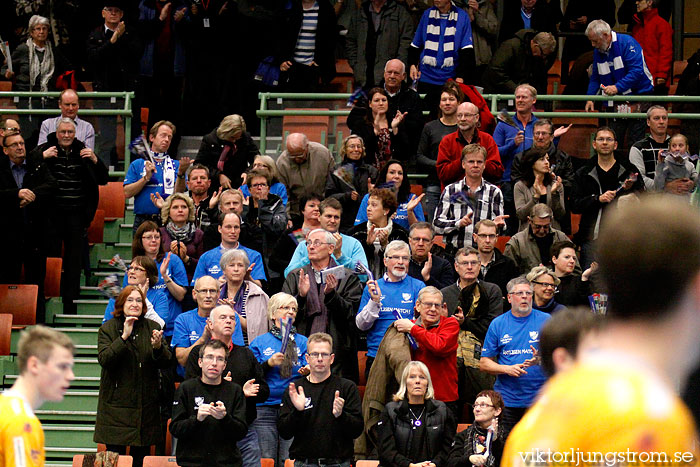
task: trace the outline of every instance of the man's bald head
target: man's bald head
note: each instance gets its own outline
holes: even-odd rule
[[[309,142],[307,136],[301,133],[293,133],[288,135],[286,143],[287,154],[290,160],[291,160],[298,164],[304,163],[308,156],[308,148]]]

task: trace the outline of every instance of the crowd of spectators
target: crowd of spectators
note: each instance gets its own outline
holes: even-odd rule
[[[648,118],[627,129],[627,119],[615,119],[595,131],[590,160],[575,160],[558,147],[570,128],[535,116],[538,93],[546,93],[546,72],[555,57],[559,31],[579,31],[585,35],[567,37],[564,56],[572,61],[588,53],[592,64],[588,95],[668,94],[670,33],[653,0],[638,0],[630,35],[612,31],[605,0],[594,11],[571,4],[562,15],[557,2],[534,0],[509,1],[499,26],[490,0],[471,0],[463,6],[440,0],[431,6],[387,0],[350,1],[304,0],[272,5],[261,1],[102,1],[102,24],[96,7],[80,10],[82,22],[70,16],[73,1],[64,8],[20,0],[0,31],[11,46],[13,70],[3,70],[18,90],[53,90],[70,70],[91,79],[95,90],[136,90],[138,104],[151,107],[147,158],[134,156],[123,181],[124,194],[135,205],[131,261],[119,294],[108,303],[97,343],[102,373],[95,441],[141,458],[152,444],[162,445],[168,417],[180,465],[225,464],[259,466],[261,457],[307,465],[349,465],[353,457],[378,458],[384,465],[497,465],[507,436],[535,399],[547,376],[539,367],[539,333],[550,317],[589,302],[589,295],[606,291],[598,280],[597,239],[610,211],[639,201],[644,192],[669,194],[687,202],[699,179],[690,155],[693,139],[668,133],[668,110],[660,105],[640,104]],[[4,119],[2,126],[3,162],[0,166],[0,194],[12,220],[14,244],[0,282],[19,283],[23,266],[25,281],[43,285],[45,257],[64,255],[61,298],[65,313],[76,313],[87,231],[108,173],[101,130],[80,119],[78,94],[67,88],[58,99],[61,116],[40,121]],[[343,45],[357,84],[367,91],[347,118],[352,134],[340,143],[339,165],[327,147],[298,132],[287,135],[277,159],[259,153],[245,122],[255,122],[251,97],[274,82],[291,91],[318,91],[333,78],[335,50]],[[494,126],[478,102],[474,85],[515,96],[515,114],[502,113]],[[176,158],[172,144],[182,131],[204,134],[197,156]],[[420,195],[413,192],[408,174],[415,165],[428,176]],[[235,44],[236,60],[225,59],[211,44]],[[213,450],[204,439],[228,441],[225,449]],[[455,439],[456,423],[475,423]],[[55,104],[34,98],[32,108]],[[366,362],[361,366],[357,352],[366,350]]]

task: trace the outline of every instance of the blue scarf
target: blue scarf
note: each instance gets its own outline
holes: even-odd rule
[[[424,49],[423,64],[434,67],[438,67],[437,60],[441,31],[440,25],[441,21],[441,13],[437,8],[433,7],[430,11],[428,21],[427,31]],[[455,66],[456,61],[458,54],[455,45],[455,38],[458,12],[453,5],[447,19],[445,30],[443,34],[443,62],[440,68],[449,68]]]

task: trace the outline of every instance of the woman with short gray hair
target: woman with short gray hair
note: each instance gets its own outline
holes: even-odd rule
[[[251,281],[249,268],[251,264],[246,253],[239,249],[230,249],[223,254],[220,261],[221,270],[226,281],[221,288],[219,298],[220,302],[229,304],[239,316],[245,345],[247,345],[257,337],[267,332],[270,328],[267,316],[268,296],[261,288]]]

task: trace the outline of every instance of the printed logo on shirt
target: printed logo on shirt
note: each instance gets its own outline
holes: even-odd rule
[[[221,274],[221,270],[219,266],[217,265],[213,265],[208,268],[208,271],[210,275],[217,275]]]
[[[513,337],[506,333],[502,336],[501,341],[500,339],[501,344],[507,344],[511,342]]]
[[[199,337],[196,331],[194,331],[194,330],[190,332],[189,338],[190,342],[196,342],[199,338]]]
[[[412,294],[408,293],[402,293],[402,299],[403,297],[402,303],[410,303],[413,301],[412,298]]]
[[[194,400],[195,404],[195,409],[198,409],[204,402],[204,397],[202,396],[195,396]]]
[[[306,397],[304,408],[304,410],[307,410],[313,408],[313,403],[312,405],[311,397]]]
[[[529,333],[530,339],[529,343],[535,342],[539,342],[539,337],[538,339],[539,334],[538,331],[530,331]]]
[[[274,348],[268,347],[263,350],[263,356],[264,354],[267,358],[268,357],[272,356],[275,352]]]

